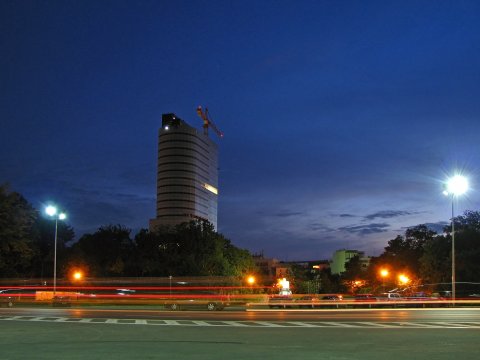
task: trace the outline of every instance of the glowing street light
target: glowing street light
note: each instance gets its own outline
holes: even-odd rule
[[[255,282],[255,277],[253,276],[249,276],[247,279],[247,283],[252,286]]]
[[[383,292],[385,292],[385,278],[389,276],[389,271],[386,269],[381,269],[379,272],[380,275],[382,279]]]
[[[468,191],[469,186],[467,178],[461,175],[455,175],[455,176],[449,179],[446,184],[446,189],[443,194],[447,195],[458,196],[463,194],[467,191]]]
[[[451,256],[452,266],[451,264],[452,272],[452,300],[455,301],[456,297],[456,290],[455,259],[455,238],[454,215],[454,202],[455,198],[463,194],[468,190],[469,186],[467,178],[461,175],[455,175],[446,182],[446,189],[443,193],[447,196],[451,196],[452,204],[452,216],[451,220],[452,234],[452,245]]]
[[[75,271],[72,276],[74,280],[78,281],[82,279],[83,277],[83,273],[80,271]]]
[[[398,277],[398,279],[400,283],[400,284],[405,285],[411,280],[406,276],[407,275],[401,274]]]
[[[53,291],[53,297],[55,297],[56,289],[56,272],[57,264],[56,266],[57,260],[57,248],[58,226],[58,220],[65,220],[66,218],[66,214],[62,212],[59,213],[56,207],[51,205],[50,205],[45,208],[45,210],[46,214],[51,217],[54,217],[55,221],[55,225],[54,246],[54,270]]]

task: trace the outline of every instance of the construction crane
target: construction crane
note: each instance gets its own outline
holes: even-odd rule
[[[209,116],[208,114],[208,110],[206,107],[204,112],[202,108],[203,107],[199,106],[197,108],[197,112],[198,116],[202,119],[204,123],[203,127],[205,136],[206,135],[208,135],[208,127],[212,128],[219,137],[222,138],[224,134],[217,128],[215,124]]]

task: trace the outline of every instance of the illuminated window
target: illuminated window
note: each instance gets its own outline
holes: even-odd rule
[[[206,189],[215,194],[218,195],[218,189],[214,187],[213,186],[206,183],[205,182],[204,186]]]

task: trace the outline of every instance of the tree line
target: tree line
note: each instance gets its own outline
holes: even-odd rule
[[[58,225],[57,258],[57,275],[64,278],[73,269],[82,269],[88,277],[98,277],[236,276],[241,278],[248,273],[258,273],[252,256],[248,251],[234,246],[231,241],[215,231],[212,225],[206,221],[194,221],[171,227],[163,227],[154,232],[143,229],[132,237],[131,230],[121,225],[109,225],[101,227],[94,233],[84,235],[74,242],[74,229],[59,220]],[[413,287],[417,284],[449,284],[451,280],[451,254],[452,242],[451,225],[445,226],[440,234],[422,224],[407,229],[404,234],[389,240],[382,254],[371,259],[368,269],[363,268],[359,258],[354,258],[347,264],[345,273],[334,275],[327,269],[317,272],[297,266],[291,266],[290,279],[297,292],[343,293],[348,292],[377,292],[383,289],[391,289],[399,285],[396,276],[401,273],[406,274],[410,280],[405,286]],[[53,278],[54,239],[54,227],[51,220],[44,217],[20,194],[11,190],[4,184],[0,188],[0,278]],[[480,282],[480,211],[468,211],[455,219],[456,277],[458,282]],[[387,269],[390,276],[383,278],[379,275],[380,269]],[[442,287],[432,285],[431,289],[438,289]]]
[[[59,220],[57,240],[57,272],[59,277],[67,276],[74,269],[80,269],[90,277],[215,276],[242,276],[255,269],[253,258],[248,251],[234,246],[231,241],[215,231],[213,225],[206,221],[194,221],[171,227],[163,227],[154,232],[143,229],[132,237],[131,230],[121,225],[102,226],[94,233],[84,235],[70,245],[75,238],[74,229]],[[11,190],[4,184],[0,188],[0,278],[53,278],[54,244],[54,226],[51,219],[45,218],[20,194]]]
[[[451,224],[444,226],[443,231],[439,233],[431,229],[424,223],[405,230],[404,234],[389,240],[383,252],[378,257],[372,257],[367,268],[363,268],[359,257],[355,257],[346,264],[346,271],[341,274],[332,275],[330,269],[325,269],[318,273],[314,273],[297,268],[293,270],[293,274],[299,287],[300,292],[304,291],[306,285],[316,284],[320,293],[376,293],[394,289],[420,292],[424,291],[428,293],[451,289],[452,269],[452,229]],[[461,297],[473,293],[480,294],[480,211],[467,211],[462,215],[458,216],[453,219],[455,227],[455,255],[457,291]],[[398,278],[398,274],[403,274],[409,281],[401,283]],[[381,276],[381,270],[387,270],[385,276]]]

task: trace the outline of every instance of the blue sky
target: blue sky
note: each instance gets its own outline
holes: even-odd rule
[[[162,113],[173,112],[199,129],[202,124],[195,111],[198,105],[207,106],[214,121],[226,135],[219,142],[220,161],[219,231],[232,240],[235,245],[285,260],[328,259],[336,248],[355,248],[377,256],[389,240],[415,224],[446,224],[450,217],[449,200],[442,196],[442,181],[457,170],[469,175],[472,189],[459,200],[456,211],[480,210],[477,182],[480,170],[479,137],[480,119],[480,3],[476,1],[27,1],[1,1],[0,6],[0,182],[7,182],[39,209],[48,201],[56,201],[66,209],[78,237],[105,224],[122,224],[135,230],[148,226],[148,219],[154,217],[157,138]]]

